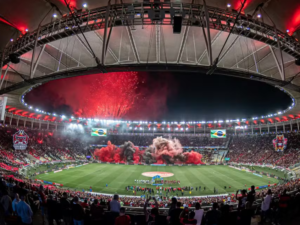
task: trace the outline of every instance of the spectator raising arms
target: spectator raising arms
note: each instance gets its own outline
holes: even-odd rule
[[[146,221],[147,225],[159,225],[159,218],[158,207],[159,207],[155,197],[153,197],[153,199],[155,203],[155,207],[152,208],[150,212],[147,210],[148,204],[151,199],[151,197],[149,197],[146,201],[144,205],[144,212],[146,219]]]

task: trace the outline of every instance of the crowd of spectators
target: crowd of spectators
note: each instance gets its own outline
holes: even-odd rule
[[[86,158],[86,149],[81,143],[77,141],[72,138],[55,135],[52,132],[26,129],[25,131],[29,137],[27,149],[22,151],[14,150],[13,145],[13,136],[17,131],[17,129],[4,127],[0,127],[0,168],[11,171],[16,172],[20,167],[25,166],[33,162],[37,161],[45,163],[54,161],[75,160],[82,160]]]
[[[273,187],[269,190],[264,190],[258,191],[253,189],[249,192],[242,190],[241,193],[237,192],[236,195],[205,198],[191,197],[183,197],[160,199],[146,196],[145,198],[139,197],[124,197],[85,193],[77,191],[71,191],[67,189],[59,189],[51,186],[45,187],[30,180],[6,175],[2,175],[0,185],[0,224],[16,224],[15,222],[20,221],[24,224],[32,224],[33,220],[37,221],[33,224],[42,224],[44,219],[49,224],[63,224],[96,224],[130,224],[134,221],[138,224],[176,224],[221,224],[241,224],[245,225],[250,224],[251,218],[254,214],[254,208],[257,213],[261,213],[262,223],[266,219],[277,223],[284,219],[290,209],[299,204],[300,190],[300,181],[296,180]],[[130,210],[127,206],[140,207],[135,209],[144,208],[144,215],[140,215],[141,211]],[[42,217],[37,218],[32,215],[40,215],[41,213]],[[127,208],[127,216],[126,214],[125,207]]]
[[[29,164],[33,160],[37,160],[43,162],[49,162],[57,160],[70,160],[85,159],[85,155],[90,155],[94,149],[93,145],[106,145],[108,141],[116,145],[121,145],[127,141],[131,141],[137,146],[142,146],[139,150],[145,150],[152,142],[155,136],[150,134],[145,135],[135,134],[109,135],[105,137],[100,137],[94,138],[87,134],[81,134],[69,132],[60,132],[62,131],[53,132],[42,130],[33,130],[26,128],[25,131],[29,136],[29,140],[27,150],[23,151],[17,151],[13,150],[12,137],[18,130],[14,128],[0,127],[0,167],[14,171],[21,166]],[[211,138],[206,135],[201,136],[187,135],[177,135],[171,134],[165,138],[176,138],[181,142],[182,146],[189,146],[183,151],[191,151],[189,150],[199,151],[203,156],[202,160],[206,163],[210,163],[215,152],[214,146],[228,146],[221,149],[228,149],[228,154],[220,159],[230,158],[230,162],[245,163],[251,163],[270,164],[284,167],[288,167],[300,161],[300,151],[298,147],[300,144],[299,132],[285,133],[285,136],[288,140],[288,145],[284,152],[275,152],[272,141],[275,137],[275,134],[251,135],[235,135],[222,139]],[[199,149],[199,146],[206,146],[210,149]]]
[[[293,132],[285,134],[285,136],[288,140],[287,148],[282,152],[276,152],[271,141],[275,138],[274,135],[269,134],[259,135],[249,135],[237,136],[233,137],[228,148],[230,149],[226,157],[230,158],[230,162],[245,163],[251,163],[270,164],[278,166],[286,167],[286,168],[300,161],[300,133]]]
[[[83,224],[112,224],[123,224],[128,223],[134,219],[126,215],[124,207],[135,207],[140,208],[144,207],[145,213],[141,220],[150,222],[154,221],[160,224],[158,217],[173,224],[174,218],[182,224],[186,222],[192,223],[202,217],[202,224],[229,224],[223,221],[246,217],[250,215],[247,211],[240,211],[242,198],[248,195],[244,191],[241,195],[233,196],[228,196],[205,197],[178,197],[176,204],[166,197],[151,199],[132,196],[124,197],[92,194],[49,186],[45,187],[30,180],[20,177],[16,178],[5,176],[5,180],[1,181],[0,206],[0,225],[2,220],[13,219],[20,220],[25,224],[32,224],[32,214],[40,212],[51,225],[55,220],[58,225],[62,220],[66,224]],[[35,130],[24,130],[30,137],[27,150],[21,151],[13,151],[12,140],[12,135],[18,130],[11,128],[0,127],[0,166],[3,170],[16,172],[18,168],[30,163],[33,159],[44,162],[84,159],[90,150],[89,145],[94,144],[105,144],[108,140],[117,145],[121,145],[126,141],[130,141],[139,146],[149,146],[152,142],[154,135],[112,135],[92,141],[83,135],[79,137],[71,133],[66,134]],[[234,136],[224,139],[211,139],[205,136],[171,136],[179,139],[183,146],[223,146],[228,145],[228,152],[227,156],[231,162],[254,163],[264,163],[287,167],[300,161],[299,149],[300,139],[297,133],[289,133],[284,135],[288,140],[287,149],[282,153],[275,152],[272,143],[275,135],[250,135]],[[273,187],[271,191],[262,190],[255,193],[255,199],[261,199],[263,203],[261,207],[262,221],[266,218],[277,221],[279,217],[269,212],[272,207],[273,213],[284,205],[288,206],[288,203],[282,204],[282,196],[292,196],[286,193],[298,192],[300,183],[296,180]],[[210,162],[215,149],[202,151],[205,162]],[[201,207],[208,207],[212,209],[207,213],[200,213]],[[229,212],[234,210],[235,202],[239,207],[237,214],[232,213],[229,217]],[[157,209],[171,208],[166,215]],[[279,203],[274,206],[270,202],[279,197]],[[244,204],[243,209],[251,208],[252,204]],[[190,207],[197,209],[191,213]],[[217,221],[211,222],[217,217]]]

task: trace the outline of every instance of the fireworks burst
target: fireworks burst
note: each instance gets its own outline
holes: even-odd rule
[[[137,88],[139,81],[138,77],[136,72],[123,72],[119,73],[111,73],[108,75],[101,76],[92,82],[89,88],[90,94],[86,96],[85,102],[87,107],[81,108],[75,113],[78,116],[92,117],[109,118],[120,118],[126,114],[134,105],[139,95],[137,92]]]
[[[33,105],[49,112],[87,118],[130,119],[155,120],[166,111],[166,101],[171,89],[175,87],[170,76],[164,75],[163,78],[145,73],[129,72],[113,72],[115,73],[98,74],[68,78],[52,81],[36,88],[27,94],[25,100],[29,105]]]

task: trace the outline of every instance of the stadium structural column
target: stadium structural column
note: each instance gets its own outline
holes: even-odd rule
[[[17,124],[17,128],[18,126],[20,117],[18,115]]]
[[[283,131],[285,134],[285,123],[283,123]]]
[[[269,124],[267,124],[268,128],[268,133],[270,133],[270,129]]]
[[[49,130],[49,121],[47,121],[47,130]]]
[[[26,125],[26,120],[27,122],[26,118],[23,122],[24,124],[24,129]]]
[[[234,127],[235,133],[236,136],[236,127]]]
[[[252,135],[253,133],[253,123],[251,127],[252,129]]]
[[[57,124],[56,122],[55,126],[56,132],[57,130]]]
[[[7,118],[7,113],[5,111],[4,115],[3,126],[5,126],[6,116]]]
[[[297,119],[297,129],[299,132],[299,121]]]
[[[261,133],[261,123],[259,126],[260,130],[260,135]]]
[[[290,129],[292,132],[292,121],[290,119]]]
[[[277,135],[277,123],[275,121],[275,129]]]
[[[39,121],[39,129],[41,129],[41,121]]]
[[[31,129],[33,129],[33,124],[34,124],[33,120],[31,120]]]
[[[11,114],[9,125],[10,124],[11,127],[13,116],[13,114]],[[4,121],[5,121],[5,120],[4,119]]]

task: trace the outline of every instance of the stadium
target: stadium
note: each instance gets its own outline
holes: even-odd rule
[[[0,98],[0,224],[148,224],[299,224],[300,168],[300,105],[300,2],[288,0],[284,4],[278,1],[241,0],[210,0],[122,0],[118,1],[74,0],[13,0],[9,2],[0,1],[0,51],[1,55]]]

